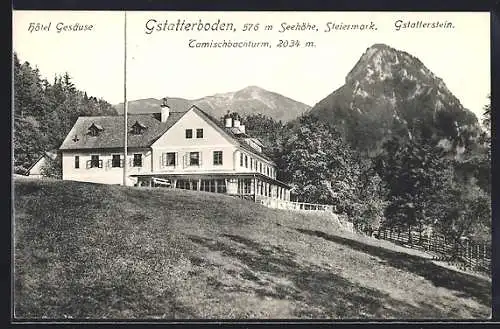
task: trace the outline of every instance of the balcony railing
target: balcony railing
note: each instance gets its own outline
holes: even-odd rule
[[[269,197],[261,196],[256,196],[256,202],[265,206],[272,208],[288,210],[309,211],[327,211],[334,212],[334,206],[332,205],[316,204],[312,203],[300,202],[296,202],[278,199]]]

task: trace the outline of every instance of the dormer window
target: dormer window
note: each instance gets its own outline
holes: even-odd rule
[[[143,132],[148,128],[139,122],[137,120],[132,127],[132,134],[137,135],[139,135],[143,133]]]
[[[92,125],[88,128],[89,132],[88,133],[89,135],[94,137],[99,135],[102,130],[103,132],[103,130],[102,126],[98,125],[99,124],[92,123]]]

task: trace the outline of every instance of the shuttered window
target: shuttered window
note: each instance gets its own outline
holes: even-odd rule
[[[91,155],[91,159],[90,166],[92,168],[99,168],[100,166],[99,167],[100,162],[99,159],[99,155]]]
[[[222,151],[214,151],[213,154],[213,165],[222,165],[223,163],[223,155]]]
[[[198,152],[190,152],[189,155],[189,165],[192,166],[199,166],[200,164],[200,153]]]
[[[162,166],[176,166],[176,153],[174,152],[167,152],[162,154]]]
[[[142,154],[134,154],[133,161],[133,166],[136,167],[142,167]]]
[[[112,155],[112,167],[121,167],[121,162],[120,155]]]

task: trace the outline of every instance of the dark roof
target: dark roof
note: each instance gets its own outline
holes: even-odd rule
[[[251,137],[246,134],[237,134],[230,129],[225,128],[222,122],[199,108],[195,104],[186,111],[178,112],[171,112],[166,122],[162,123],[160,120],[160,113],[136,114],[129,114],[127,119],[128,123],[128,148],[144,148],[149,147],[179,120],[185,113],[194,108],[223,131],[242,148],[269,161],[274,161],[264,154],[259,152],[245,142],[244,138]],[[70,132],[61,145],[60,150],[92,149],[115,148],[123,148],[123,115],[120,116],[87,116],[79,117]],[[131,129],[137,122],[146,128],[142,134],[132,134]],[[102,128],[97,136],[92,136],[88,133],[89,129],[92,125]]]
[[[123,116],[91,116],[87,117],[79,117],[68,135],[60,147],[61,150],[82,149],[109,148],[118,148],[123,147]],[[171,112],[166,122],[162,123],[158,114],[129,114],[127,120],[129,133],[128,136],[128,147],[135,148],[139,148],[148,147],[161,136],[188,111],[182,112]],[[137,122],[148,128],[141,134],[131,134],[131,128]],[[92,124],[101,126],[102,130],[98,135],[94,137],[88,134],[88,129]]]

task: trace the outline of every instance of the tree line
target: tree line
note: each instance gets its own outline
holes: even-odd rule
[[[290,184],[295,198],[299,201],[334,205],[337,213],[351,221],[357,229],[369,234],[379,229],[415,230],[421,232],[432,229],[460,242],[461,237],[467,236],[483,241],[491,239],[491,183],[490,170],[491,156],[490,125],[491,107],[489,103],[484,107],[483,122],[484,131],[478,141],[471,141],[466,132],[451,134],[451,148],[443,148],[427,134],[417,133],[426,129],[413,129],[413,135],[400,126],[401,132],[386,140],[377,154],[368,155],[347,139],[330,123],[308,113],[291,122],[283,123],[262,114],[249,115],[243,119],[248,133],[260,139],[265,146],[264,152],[276,162],[278,167],[278,179]],[[117,115],[111,104],[104,100],[89,96],[83,91],[77,90],[68,73],[55,77],[52,83],[40,77],[39,71],[27,62],[21,63],[14,52],[14,128],[13,139],[15,172],[24,173],[44,152],[58,148],[80,115]],[[42,169],[46,176],[61,177],[60,159],[56,159]],[[458,145],[465,146],[465,151],[459,156],[453,152]],[[357,129],[371,129],[368,125]],[[360,131],[363,136],[369,133]]]
[[[484,131],[478,140],[474,141],[460,133],[450,137],[452,147],[444,148],[434,139],[404,131],[385,141],[377,154],[370,156],[354,147],[328,122],[307,114],[290,123],[283,123],[261,114],[247,116],[243,119],[248,133],[261,139],[266,147],[265,152],[278,164],[278,178],[292,186],[292,193],[298,201],[334,205],[338,214],[347,218],[358,230],[369,234],[378,229],[404,230],[423,233],[432,230],[460,243],[463,237],[489,243],[491,238],[491,183],[490,170],[491,156],[489,135],[491,108],[489,104],[484,107],[483,121]],[[464,153],[457,155],[455,151],[458,145],[466,145]]]
[[[79,116],[104,115],[113,115],[117,114],[110,104],[104,100],[89,96],[83,91],[77,90],[68,73],[55,76],[52,83],[41,77],[38,68],[34,67],[28,62],[21,62],[14,51],[13,60],[14,81],[13,85],[14,99],[13,109],[14,125],[13,137],[14,159],[14,173],[24,174],[46,151],[57,150]],[[60,176],[60,159],[56,158],[55,162],[50,162],[46,171],[48,176]]]

